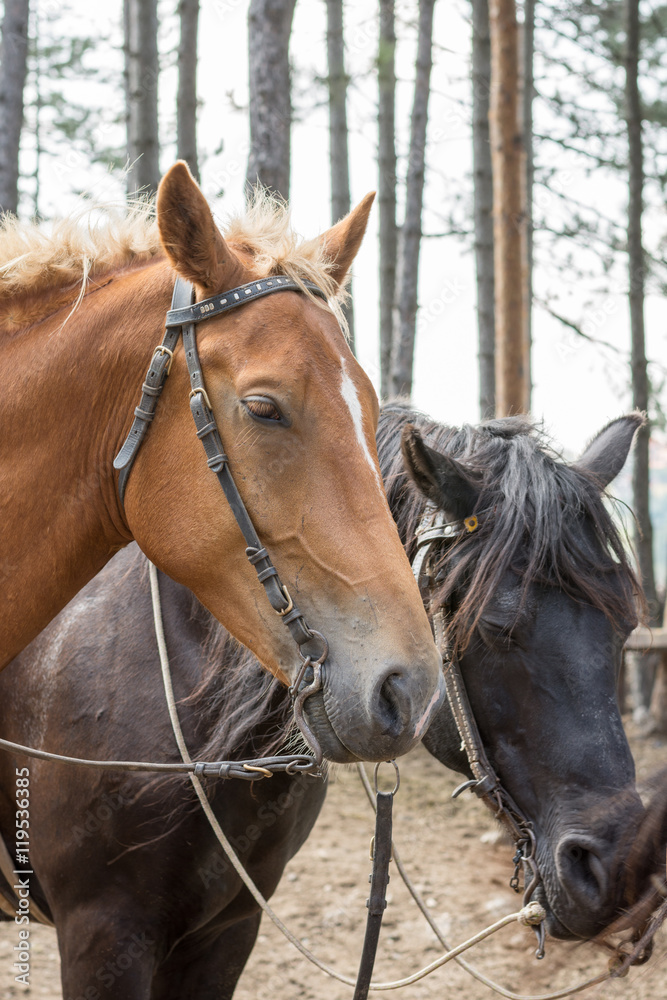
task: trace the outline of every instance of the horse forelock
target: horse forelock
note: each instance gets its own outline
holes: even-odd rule
[[[415,552],[414,533],[427,503],[408,478],[400,451],[400,431],[406,423],[416,424],[429,446],[453,457],[472,471],[480,487],[475,513],[479,514],[479,529],[443,549],[439,569],[443,582],[439,599],[446,602],[457,588],[465,584],[465,594],[452,619],[453,634],[458,645],[463,648],[508,569],[519,574],[524,600],[532,584],[555,585],[577,601],[600,609],[619,632],[634,626],[643,607],[642,589],[630,564],[624,542],[605,501],[611,500],[584,472],[565,463],[541,428],[526,416],[497,419],[475,426],[450,427],[436,423],[400,402],[385,406],[380,417],[378,444],[380,463],[391,507],[411,559]]]
[[[11,215],[0,217],[0,312],[11,311],[13,326],[34,321],[34,301],[26,303],[26,309],[22,311],[20,299],[43,298],[44,316],[49,310],[48,292],[55,294],[73,288],[72,304],[78,303],[88,289],[90,281],[130,266],[144,264],[163,254],[153,201],[144,200],[122,209],[113,206],[89,205],[66,219],[57,219],[47,224],[22,221]],[[324,303],[305,289],[305,282],[314,282],[327,294],[331,308],[345,333],[348,329],[342,308],[346,292],[335,283],[331,273],[334,262],[328,258],[323,244],[317,239],[305,240],[293,231],[288,205],[261,188],[256,188],[245,212],[231,217],[221,231],[230,245],[250,267],[252,279],[284,274],[301,285],[305,293],[321,307]]]

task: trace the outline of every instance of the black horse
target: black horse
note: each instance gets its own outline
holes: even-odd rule
[[[460,430],[439,426],[398,405],[381,416],[377,447],[392,509],[409,552],[428,496],[453,520],[476,514],[479,530],[443,546],[439,576],[452,638],[486,748],[501,778],[536,830],[543,882],[537,894],[547,908],[549,931],[559,937],[591,937],[613,918],[625,900],[615,865],[642,816],[632,761],[618,712],[614,686],[624,637],[635,621],[636,582],[600,493],[623,465],[639,420],[631,415],[607,426],[572,467],[558,460],[533,426],[518,417]],[[30,767],[30,861],[33,868],[32,898],[52,916],[58,931],[65,1000],[229,999],[257,936],[259,909],[230,866],[196,803],[188,779],[101,773],[32,760]],[[98,758],[178,759],[161,685],[145,562],[137,550],[127,549],[104,569],[0,678],[0,733],[16,741],[66,753]],[[255,756],[284,744],[290,713],[285,691],[218,627],[190,593],[161,575],[165,627],[183,730],[192,756],[207,759]],[[250,785],[232,780],[209,782],[214,811],[263,894],[271,896],[289,859],[306,839],[325,797],[324,781],[283,775]],[[443,709],[424,740],[431,753],[457,771],[468,772],[449,709]],[[14,845],[16,770],[29,762],[0,755],[0,829],[8,845]]]

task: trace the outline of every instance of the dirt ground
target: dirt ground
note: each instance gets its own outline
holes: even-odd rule
[[[395,803],[395,840],[403,860],[450,944],[459,943],[505,914],[518,910],[518,898],[509,888],[512,848],[493,837],[493,824],[483,806],[468,793],[452,803],[450,795],[458,780],[420,749],[401,762],[402,784]],[[354,975],[363,938],[373,816],[354,769],[337,771],[321,816],[308,842],[288,867],[272,905],[289,926],[323,960],[348,975]],[[573,985],[605,969],[607,957],[592,947],[549,942],[544,960],[534,960],[534,932],[511,924],[467,954],[471,962],[504,986],[522,994],[538,994]],[[350,1000],[352,989],[329,979],[301,958],[265,917],[256,948],[238,986],[234,1000]],[[397,875],[392,869],[389,897],[374,979],[384,981],[405,977],[435,959],[442,950]],[[33,955],[30,988],[15,984],[11,967],[16,936],[13,925],[0,925],[0,1000],[25,996],[60,1000],[59,964],[54,931],[41,927],[32,927]],[[663,1000],[667,995],[667,935],[663,929],[649,965],[633,969],[627,978],[591,988],[585,995],[598,1000]],[[400,1000],[452,999],[487,1000],[492,993],[452,963],[417,984],[392,992]],[[666,764],[667,744],[656,739],[632,740],[640,778]]]

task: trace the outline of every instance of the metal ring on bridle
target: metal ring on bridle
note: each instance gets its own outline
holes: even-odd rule
[[[314,665],[322,666],[327,658],[329,653],[329,645],[327,640],[323,634],[316,630],[309,628],[310,635],[321,642],[323,649],[322,654],[314,661],[311,656],[305,656],[299,647],[299,654],[304,662],[304,665],[308,661]]]
[[[396,761],[393,759],[389,761],[381,761],[375,764],[373,777],[374,783],[374,789],[377,795],[379,791],[378,782],[378,773],[380,766],[384,763],[390,764],[393,766],[395,773],[395,785],[389,794],[393,796],[398,792],[400,785],[400,773]]]

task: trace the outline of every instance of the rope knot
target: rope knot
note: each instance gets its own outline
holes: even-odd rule
[[[536,926],[543,922],[546,918],[546,910],[538,903],[533,901],[529,903],[521,909],[517,915],[517,919],[519,923],[525,926]]]

